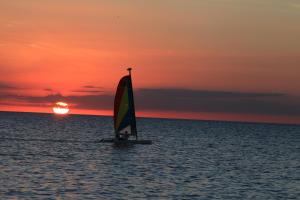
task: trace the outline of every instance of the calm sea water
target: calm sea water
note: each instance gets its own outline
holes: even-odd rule
[[[110,144],[96,143],[94,141],[112,136],[112,121],[111,117],[87,116],[75,116],[60,117],[49,114],[15,113],[0,112],[0,199],[299,199],[300,195],[300,126],[240,123],[176,120],[154,119],[138,119],[137,123],[141,138],[153,140],[153,145],[139,145],[124,147],[116,147]]]

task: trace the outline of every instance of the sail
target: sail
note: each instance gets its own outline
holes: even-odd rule
[[[127,76],[122,77],[118,85],[115,97],[114,106],[114,123],[115,133],[118,134],[126,133],[131,135],[135,135],[137,134],[136,127],[136,122],[134,105],[133,92],[132,86],[131,75],[127,75]]]

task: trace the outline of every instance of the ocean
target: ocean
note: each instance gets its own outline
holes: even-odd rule
[[[0,112],[0,199],[231,199],[299,199],[300,195],[300,126],[294,125],[286,125],[251,123],[205,121],[137,118],[137,125],[140,138],[153,140],[153,145],[140,145],[117,147],[111,144],[95,142],[103,138],[109,138],[113,136],[113,122],[111,117],[74,115],[60,116],[48,114]]]

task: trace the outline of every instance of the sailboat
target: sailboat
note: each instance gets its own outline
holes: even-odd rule
[[[129,74],[122,77],[119,82],[116,93],[114,101],[114,123],[115,137],[112,139],[103,139],[102,142],[109,142],[117,144],[152,144],[152,140],[138,140],[138,134],[136,124],[135,108],[134,101],[132,82],[131,73],[132,68],[127,68]],[[131,139],[129,138],[135,137],[135,139]]]

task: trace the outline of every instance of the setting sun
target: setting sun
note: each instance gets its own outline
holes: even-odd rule
[[[69,111],[68,104],[64,102],[57,102],[53,108],[53,112],[56,114],[62,114],[60,115],[67,114]]]

